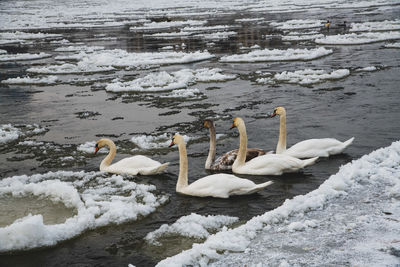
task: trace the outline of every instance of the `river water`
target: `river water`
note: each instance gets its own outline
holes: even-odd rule
[[[329,35],[348,33],[348,29],[334,26],[340,21],[356,22],[392,20],[399,18],[399,5],[388,3],[382,7],[369,4],[360,7],[355,4],[333,9],[318,8],[318,3],[308,10],[279,12],[251,11],[233,7],[213,14],[201,8],[187,9],[194,13],[189,19],[207,21],[207,26],[224,25],[239,25],[232,30],[238,33],[226,39],[210,40],[203,37],[176,38],[156,38],[147,36],[148,32],[132,32],[127,25],[109,27],[64,29],[60,28],[36,29],[30,31],[60,34],[70,42],[93,46],[102,46],[106,49],[121,49],[131,52],[159,52],[161,47],[172,46],[175,51],[191,52],[207,50],[215,58],[186,64],[173,64],[150,69],[121,69],[111,72],[84,75],[76,74],[59,75],[66,79],[88,77],[95,81],[84,83],[60,83],[49,85],[16,85],[0,84],[0,124],[11,124],[25,133],[23,137],[0,145],[0,179],[24,174],[29,175],[54,171],[97,171],[103,155],[76,152],[79,145],[105,137],[115,141],[119,149],[116,160],[134,154],[144,154],[162,162],[171,162],[165,174],[153,176],[124,176],[127,180],[156,186],[158,194],[169,196],[168,200],[149,215],[120,224],[113,223],[84,232],[73,238],[48,247],[2,252],[0,258],[0,266],[126,266],[130,263],[139,266],[153,266],[159,261],[189,248],[194,241],[179,237],[172,237],[161,247],[149,245],[143,239],[148,233],[157,229],[163,224],[171,224],[181,217],[193,213],[204,215],[226,215],[239,217],[239,224],[279,206],[287,199],[314,190],[341,166],[378,148],[387,146],[400,137],[400,85],[400,50],[383,47],[387,42],[353,45],[322,45],[328,49],[333,49],[333,54],[308,61],[290,61],[227,63],[218,60],[222,56],[249,52],[240,48],[256,45],[268,49],[313,48],[320,46],[311,41],[291,42],[282,40],[280,36],[285,34],[284,30],[272,26],[266,22],[296,19],[333,20],[329,33],[322,26],[313,30]],[[208,151],[208,130],[202,127],[202,120],[211,118],[216,121],[217,133],[224,134],[218,141],[217,154],[239,147],[237,130],[228,130],[233,118],[239,116],[245,119],[250,146],[274,150],[278,139],[279,120],[265,118],[277,106],[283,106],[287,109],[288,145],[310,138],[333,137],[343,141],[355,136],[355,141],[343,154],[321,159],[317,163],[299,172],[277,176],[243,176],[257,183],[271,180],[275,183],[257,194],[226,199],[200,198],[177,195],[175,189],[179,167],[178,149],[160,146],[144,149],[131,142],[131,137],[139,135],[154,136],[171,135],[177,132],[192,137],[188,144],[189,168],[189,183],[207,175],[204,166]],[[221,68],[223,73],[234,74],[238,77],[230,81],[198,83],[188,87],[199,89],[200,96],[192,98],[160,98],[157,93],[122,92],[116,93],[105,91],[104,86],[116,78],[130,79],[158,70],[175,71],[182,69]],[[74,210],[42,198],[28,197],[16,198],[4,194],[0,198],[0,228],[30,213],[42,214],[46,224],[59,223],[74,214]],[[32,44],[8,44],[0,46],[10,54],[43,52],[51,54],[50,58],[29,61],[9,61],[0,63],[1,80],[25,76],[29,67],[54,64],[57,54],[54,49],[62,45],[43,40]],[[338,80],[326,81],[308,86],[279,82],[272,84],[262,84],[255,82],[261,72],[278,73],[303,69],[350,69],[350,75]],[[153,14],[155,7],[146,11],[146,19],[153,21],[167,21],[175,18],[168,9]],[[26,128],[34,123],[46,130],[38,134],[31,134]],[[242,18],[262,18],[266,23],[236,22]],[[368,66],[377,66],[377,71],[355,71]],[[27,140],[36,141],[34,146],[22,142]],[[3,5],[2,13],[13,4]]]

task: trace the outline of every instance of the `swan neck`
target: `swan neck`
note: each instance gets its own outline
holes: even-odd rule
[[[110,165],[114,158],[116,154],[116,145],[111,140],[106,142],[106,146],[109,148],[109,152],[107,156],[103,159],[100,165],[100,169],[101,171],[103,170]]]
[[[211,127],[209,128],[210,136],[210,141],[209,152],[205,165],[205,169],[210,169],[212,164],[214,163],[216,155],[216,132],[215,127]]]
[[[246,159],[247,149],[247,136],[246,129],[244,124],[239,124],[237,127],[239,131],[240,137],[240,144],[238,154],[236,159],[234,163],[235,166],[239,166],[244,164]]]
[[[278,143],[276,149],[276,154],[279,154],[285,151],[286,149],[286,135],[287,137],[286,128],[286,113],[280,115],[280,127],[279,138]]]
[[[176,189],[177,192],[181,192],[182,190],[183,189],[188,186],[188,161],[187,157],[186,146],[184,143],[180,143],[178,146],[180,160],[179,173]]]

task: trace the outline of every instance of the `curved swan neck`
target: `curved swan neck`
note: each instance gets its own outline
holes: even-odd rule
[[[242,123],[237,126],[240,136],[240,144],[238,154],[236,159],[234,163],[235,166],[242,165],[245,163],[247,151],[247,136],[246,129],[244,123]]]
[[[105,141],[106,146],[108,146],[109,150],[110,150],[108,154],[102,161],[100,165],[100,169],[101,171],[105,168],[109,166],[113,160],[116,154],[116,145],[110,140],[106,140],[108,141]]]
[[[187,157],[186,146],[184,142],[182,142],[178,144],[179,155],[180,159],[179,174],[177,183],[176,187],[176,191],[179,192],[184,188],[188,186],[188,161]]]
[[[286,112],[284,112],[284,113],[280,115],[280,127],[279,138],[278,143],[276,149],[276,154],[279,154],[286,150],[286,135],[287,137],[286,130]]]
[[[205,169],[210,169],[212,164],[213,162],[214,164],[216,153],[216,133],[215,126],[213,125],[209,128],[210,136],[210,141],[209,152],[205,165]]]

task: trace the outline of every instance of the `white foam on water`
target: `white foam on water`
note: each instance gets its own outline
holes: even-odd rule
[[[224,226],[230,225],[238,221],[240,218],[235,217],[220,215],[211,215],[205,216],[199,215],[195,213],[191,213],[190,215],[180,217],[176,222],[170,225],[166,224],[161,225],[159,229],[149,233],[146,235],[145,240],[149,243],[153,245],[161,245],[158,239],[168,236],[184,236],[184,237],[201,239],[205,238],[209,236],[211,231],[219,230]]]
[[[318,83],[330,80],[334,80],[341,79],[350,75],[350,71],[347,69],[341,69],[335,70],[330,73],[324,70],[318,70],[306,69],[304,70],[300,70],[292,72],[286,71],[276,74],[272,77],[262,78],[257,79],[258,83],[270,84],[272,82],[280,82],[297,84],[304,85],[309,85]]]
[[[59,80],[60,79],[56,76],[38,77],[34,77],[32,78],[28,76],[26,77],[21,77],[11,78],[4,80],[1,81],[1,83],[8,84],[54,84],[58,82]]]
[[[276,266],[282,265],[286,266],[307,265],[305,266],[337,265],[368,266],[377,265],[394,266],[398,264],[398,253],[400,246],[398,239],[400,235],[400,208],[398,200],[400,196],[400,140],[390,146],[375,151],[341,167],[337,173],[331,176],[317,189],[305,195],[299,195],[285,202],[279,207],[262,215],[254,217],[245,224],[233,229],[224,228],[219,232],[208,237],[205,242],[193,245],[192,248],[159,262],[157,266],[209,265],[214,266],[246,265],[255,266],[262,266],[266,263]]]
[[[10,225],[0,228],[0,251],[26,250],[39,247],[54,245],[64,240],[70,239],[88,230],[111,224],[118,224],[130,221],[134,221],[155,211],[155,209],[167,201],[167,196],[158,196],[151,192],[157,189],[152,185],[139,184],[126,180],[122,176],[116,175],[109,177],[105,173],[95,172],[73,172],[60,171],[41,174],[17,176],[1,179],[0,184],[0,193],[1,197],[20,198],[33,195],[37,197],[46,198],[56,203],[62,203],[68,208],[72,208],[76,211],[75,215],[58,224],[44,224],[42,214],[28,215],[15,221]]]
[[[41,52],[37,54],[24,53],[10,54],[1,54],[0,57],[0,62],[7,61],[17,61],[32,60],[36,60],[51,57],[51,55],[43,52]]]
[[[220,62],[230,62],[234,63],[247,62],[277,61],[283,61],[306,60],[311,60],[325,56],[333,53],[332,49],[325,49],[323,46],[318,48],[310,49],[289,49],[285,50],[275,49],[272,50],[268,49],[252,51],[246,54],[234,55],[228,56],[224,56],[220,58]]]
[[[6,50],[0,49],[0,54],[7,54],[7,51]]]
[[[362,68],[358,68],[354,71],[361,72],[372,72],[378,70],[378,67],[374,66],[369,66],[367,67]]]
[[[81,51],[89,53],[96,51],[102,50],[105,48],[102,46],[94,46],[76,45],[77,46],[69,45],[71,46],[60,47],[55,49],[54,51],[59,52],[81,52]]]
[[[347,34],[331,35],[316,39],[315,42],[319,44],[344,45],[349,45],[366,44],[384,41],[400,39],[400,32],[377,32],[353,33]]]

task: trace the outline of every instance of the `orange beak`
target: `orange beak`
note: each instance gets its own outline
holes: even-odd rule
[[[97,153],[99,149],[97,145],[96,145],[94,153],[95,155]]]
[[[169,146],[170,147],[174,146],[174,142],[172,140]]]
[[[229,129],[232,129],[236,127],[234,124],[234,122]]]

